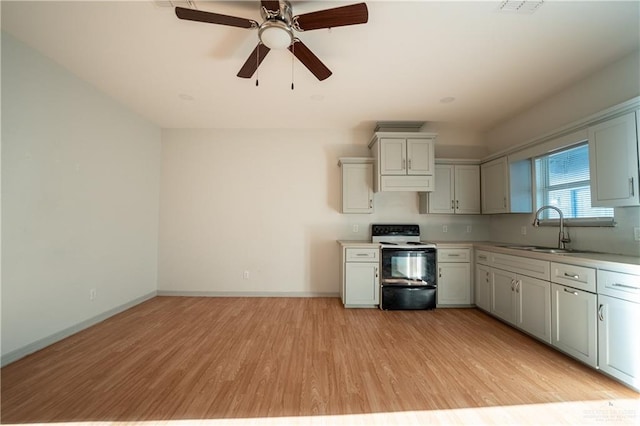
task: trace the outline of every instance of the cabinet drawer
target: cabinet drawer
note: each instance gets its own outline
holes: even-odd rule
[[[551,262],[551,281],[557,283],[569,286],[578,289],[594,293],[596,292],[596,273],[595,269],[591,268]]]
[[[447,248],[443,249],[437,249],[437,256],[438,262],[470,262],[470,249],[462,248]]]
[[[377,248],[346,248],[346,262],[370,262],[379,260],[379,252],[381,251]]]
[[[640,276],[617,272],[602,270],[598,270],[597,277],[597,290],[598,294],[602,294],[630,301],[640,303]]]
[[[475,261],[477,264],[490,265],[491,263],[491,253],[486,251],[480,250],[476,250],[475,253]]]

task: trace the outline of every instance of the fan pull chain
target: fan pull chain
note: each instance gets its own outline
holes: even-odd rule
[[[295,46],[295,42],[294,42],[291,47],[292,51],[292,65],[291,69],[292,77],[291,90],[294,90],[294,72]]]

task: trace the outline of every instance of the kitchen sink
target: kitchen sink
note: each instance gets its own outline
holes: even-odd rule
[[[539,246],[523,245],[517,245],[506,244],[502,245],[499,245],[500,247],[519,250],[523,250],[541,253],[558,254],[584,253],[585,251],[576,250],[572,249],[566,249],[546,247]]]

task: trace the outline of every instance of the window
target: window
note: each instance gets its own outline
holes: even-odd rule
[[[563,212],[564,218],[577,219],[613,218],[614,214],[613,208],[591,207],[589,155],[587,142],[566,149],[548,154],[535,159],[536,190],[537,209],[547,204],[556,207]],[[540,215],[540,219],[559,219],[558,213],[551,209],[546,209]]]

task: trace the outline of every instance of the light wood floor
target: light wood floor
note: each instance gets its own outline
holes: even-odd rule
[[[639,394],[474,309],[440,309],[433,311],[384,311],[369,309],[344,309],[337,298],[204,298],[158,297],[1,369],[1,419],[3,423],[94,421],[140,421],[241,418],[248,419],[306,416],[343,416],[347,423],[363,418],[346,416],[371,413],[371,420],[384,413],[469,413],[468,409],[477,409],[474,419],[492,422],[490,410],[548,404],[561,416],[550,421],[586,423],[600,414],[581,407],[575,420],[559,403],[593,401],[610,406],[626,401],[622,419],[640,421]]]

